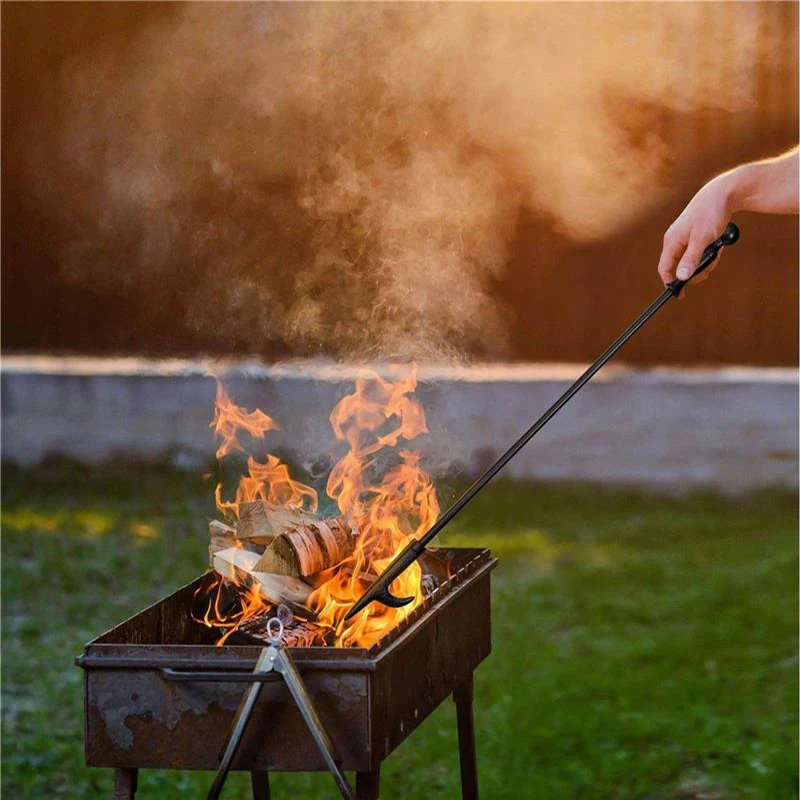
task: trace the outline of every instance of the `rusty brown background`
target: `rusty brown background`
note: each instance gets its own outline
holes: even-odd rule
[[[761,3],[757,34],[763,41],[763,58],[751,66],[757,83],[757,107],[741,112],[711,113],[700,106],[683,114],[656,107],[621,106],[617,113],[632,117],[631,129],[655,131],[666,140],[681,141],[683,154],[666,166],[672,201],[602,242],[579,246],[561,234],[547,219],[521,211],[507,275],[493,287],[497,297],[505,304],[511,332],[509,357],[516,360],[589,361],[659,290],[655,269],[662,232],[702,182],[732,164],[785,150],[797,142],[797,3]],[[58,74],[65,60],[102,42],[123,48],[138,27],[170,11],[168,4],[7,3],[2,4],[2,204],[2,337],[5,351],[72,351],[98,353],[192,354],[202,352],[227,352],[243,348],[181,325],[181,286],[170,287],[169,302],[155,305],[133,287],[126,293],[104,293],[68,280],[59,272],[59,236],[49,225],[34,196],[18,133],[20,120],[35,121],[43,150],[55,142],[65,121],[58,115]],[[626,347],[625,360],[640,363],[792,365],[798,360],[798,219],[739,215],[742,239],[713,280],[692,292],[687,302],[666,311]],[[699,16],[695,48],[719,70],[720,80],[734,80],[735,37],[721,46],[712,41],[716,4],[707,3]],[[268,358],[293,356],[291,348],[271,344],[260,353]]]

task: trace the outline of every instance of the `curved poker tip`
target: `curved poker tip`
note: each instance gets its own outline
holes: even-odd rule
[[[386,606],[394,608],[398,608],[404,606],[413,601],[414,597],[397,597],[391,594],[388,588],[388,584],[392,579],[388,576],[378,579],[355,603],[345,616],[345,620],[348,620],[365,608],[368,604],[374,601],[380,602]]]
[[[424,542],[412,538],[383,572],[356,602],[346,615],[345,620],[349,619],[362,610],[370,603],[376,600],[389,607],[396,608],[404,606],[413,601],[414,597],[397,597],[391,594],[389,587],[425,550]]]

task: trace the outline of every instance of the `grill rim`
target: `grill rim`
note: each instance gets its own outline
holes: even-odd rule
[[[206,577],[206,573],[119,623],[84,645],[84,653],[75,658],[74,663],[83,669],[158,670],[168,667],[182,669],[207,669],[212,665],[226,671],[252,671],[262,647],[255,645],[232,645],[163,643],[109,642],[101,641],[144,614],[172,601],[178,594],[195,590]],[[473,555],[443,585],[432,592],[417,608],[370,648],[348,648],[317,646],[302,648],[288,648],[298,668],[356,672],[374,672],[382,660],[415,636],[417,631],[455,600],[457,596],[475,580],[496,567],[497,561],[488,548],[442,547],[439,551]]]

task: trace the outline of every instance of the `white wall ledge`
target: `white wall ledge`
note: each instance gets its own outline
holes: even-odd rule
[[[389,376],[398,368],[388,364],[373,364],[363,365],[353,362],[341,363],[323,359],[295,360],[266,364],[255,359],[154,359],[126,356],[117,358],[105,357],[36,355],[13,354],[0,357],[0,372],[11,374],[72,375],[134,375],[167,377],[225,375],[259,378],[290,378],[336,382],[352,380],[367,368]],[[606,365],[592,382],[621,380],[632,381],[667,381],[679,383],[777,383],[797,385],[800,372],[797,368],[733,366],[715,367],[686,367],[659,366],[646,368],[634,367],[619,362]],[[569,381],[577,377],[589,364],[576,363],[492,363],[423,364],[417,369],[420,381],[506,382]]]
[[[342,453],[331,433],[327,415],[363,367],[318,360],[267,365],[254,361],[66,357],[13,355],[2,358],[2,458],[33,465],[51,456],[64,456],[93,464],[115,459],[166,460],[196,469],[210,462],[215,448],[208,422],[212,419],[215,388],[211,373],[224,375],[233,400],[247,407],[260,407],[284,428],[270,436],[268,444],[314,470],[323,469]],[[696,369],[657,368],[640,371],[617,363],[605,369],[506,467],[505,476],[538,480],[580,480],[680,489],[707,486],[730,492],[777,485],[798,486],[798,370],[739,367]],[[510,445],[582,371],[584,364],[420,366],[418,395],[425,408],[431,434],[416,440],[430,471],[475,474]],[[392,370],[384,365],[379,371],[389,376]]]

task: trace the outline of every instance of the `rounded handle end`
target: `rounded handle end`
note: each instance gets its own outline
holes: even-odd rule
[[[723,245],[728,246],[735,244],[738,240],[740,235],[740,231],[738,227],[735,223],[730,222],[720,238]]]
[[[738,240],[740,235],[739,227],[734,223],[730,221],[720,237],[712,243],[706,247],[701,260],[692,276],[686,280],[676,279],[665,285],[673,296],[678,296],[687,282],[701,273],[708,268],[711,263],[716,259],[722,247],[735,244]]]

